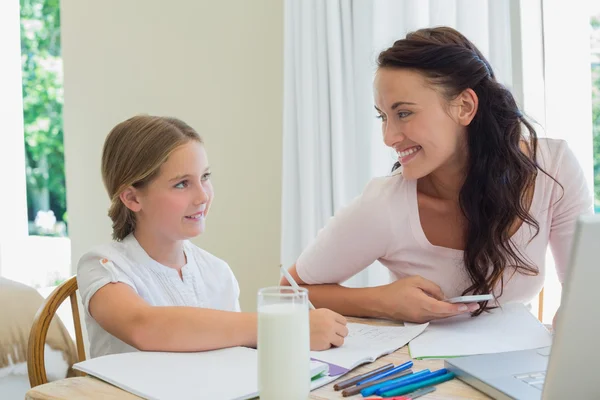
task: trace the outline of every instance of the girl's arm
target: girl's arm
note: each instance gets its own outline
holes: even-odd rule
[[[128,344],[140,350],[149,351],[159,351],[182,352],[201,351],[238,346],[257,347],[257,314],[214,310],[202,308],[177,306],[167,307],[157,307],[149,305],[125,283],[111,283],[100,288],[90,299],[89,310],[91,315],[103,329]],[[329,310],[321,309],[310,312],[310,346],[312,350],[323,350],[335,346],[341,346],[348,333],[345,318]]]
[[[257,338],[257,323],[256,314],[224,311],[192,307],[159,307],[151,306],[135,293],[133,289],[124,283],[110,283],[98,290],[90,300],[89,310],[91,315],[103,329],[125,342],[140,350],[151,351],[201,351],[227,347],[240,346],[256,347]]]

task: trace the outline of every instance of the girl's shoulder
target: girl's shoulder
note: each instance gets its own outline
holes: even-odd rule
[[[109,259],[116,258],[122,262],[124,261],[129,264],[134,262],[131,250],[131,242],[130,244],[126,237],[123,241],[113,241],[95,246],[82,255],[79,262],[83,262],[92,259],[104,258]]]

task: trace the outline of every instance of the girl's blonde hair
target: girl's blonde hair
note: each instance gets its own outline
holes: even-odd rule
[[[202,139],[196,131],[184,122],[175,118],[144,115],[138,115],[120,123],[111,130],[106,139],[103,148],[101,168],[103,181],[111,201],[108,214],[113,223],[113,239],[119,241],[135,230],[136,222],[135,214],[123,204],[120,198],[121,193],[129,187],[142,188],[154,179],[158,174],[161,166],[175,149],[191,140],[203,143]]]

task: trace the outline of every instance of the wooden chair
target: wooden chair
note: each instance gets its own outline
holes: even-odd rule
[[[543,320],[544,299],[544,289],[543,287],[540,293],[539,292],[538,301],[538,318],[541,323]]]
[[[31,388],[48,382],[46,373],[45,362],[45,344],[48,331],[50,324],[56,313],[59,307],[68,297],[70,300],[75,329],[77,356],[77,361],[81,361],[85,360],[85,351],[76,292],[78,288],[76,276],[73,276],[55,289],[42,304],[35,317],[32,326],[28,342],[27,366]],[[84,375],[77,372],[76,375]]]

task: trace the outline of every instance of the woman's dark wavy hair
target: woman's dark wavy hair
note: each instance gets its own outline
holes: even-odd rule
[[[509,268],[516,272],[533,276],[539,273],[538,268],[522,255],[509,238],[509,232],[515,221],[519,220],[533,228],[536,236],[539,231],[539,224],[528,211],[527,197],[528,189],[534,184],[538,171],[545,173],[536,162],[537,133],[520,111],[510,91],[498,82],[491,67],[479,50],[466,38],[454,29],[446,27],[438,27],[419,30],[408,34],[405,39],[396,41],[392,47],[382,52],[378,58],[378,68],[409,69],[421,73],[432,86],[438,88],[447,101],[453,99],[470,87],[480,99],[477,112],[467,129],[468,157],[467,175],[459,195],[459,204],[467,221],[464,263],[472,284],[462,294],[490,294],[499,283],[501,296],[503,291],[504,273]],[[489,308],[485,301],[474,315],[478,315]],[[519,145],[525,141],[528,147],[528,154],[524,153]],[[529,131],[529,138],[524,137],[522,125]],[[394,170],[401,165],[396,163]]]

